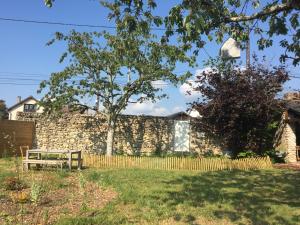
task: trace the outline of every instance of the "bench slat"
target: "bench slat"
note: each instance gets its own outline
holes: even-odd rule
[[[34,164],[59,164],[66,163],[66,161],[58,160],[32,160],[28,159],[30,160],[23,160],[23,163]]]

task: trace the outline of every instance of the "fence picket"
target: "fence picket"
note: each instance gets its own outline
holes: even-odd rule
[[[150,169],[173,170],[180,170],[203,171],[211,171],[228,170],[237,169],[241,170],[262,169],[267,169],[272,168],[272,164],[269,157],[248,158],[231,160],[232,159],[212,158],[199,158],[171,157],[162,158],[156,157],[127,156],[114,156],[108,157],[104,155],[89,154],[85,153],[83,157],[84,166],[98,168],[102,169],[113,168],[131,168]]]

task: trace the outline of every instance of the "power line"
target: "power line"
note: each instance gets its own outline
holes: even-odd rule
[[[37,20],[29,20],[12,18],[8,18],[0,17],[0,20],[5,21],[18,22],[27,23],[40,24],[53,25],[68,26],[81,27],[98,28],[111,29],[115,29],[118,27],[114,26],[99,25],[85,24],[70,23],[60,22],[41,21]],[[161,31],[165,31],[168,29],[162,28],[151,27],[152,30]],[[211,58],[210,54],[208,52],[205,48],[204,46],[202,47],[207,55]]]
[[[213,58],[211,56],[205,48],[203,46],[203,49],[206,54],[209,58]]]
[[[293,78],[300,79],[300,77],[299,76],[295,76],[291,75],[289,77]]]
[[[51,74],[36,73],[30,73],[18,72],[14,72],[0,71],[0,76],[4,74],[4,75],[7,74],[15,75],[19,75],[24,76],[22,75],[27,76],[48,76]]]
[[[5,21],[20,22],[27,23],[40,24],[55,25],[66,26],[81,27],[98,28],[111,29],[115,29],[118,27],[114,26],[99,25],[87,24],[67,23],[63,22],[54,22],[46,21],[32,20],[18,19],[12,18],[8,18],[0,17],[0,20]],[[164,31],[167,29],[161,28],[157,28],[153,27],[150,29],[155,30]]]
[[[11,80],[18,81],[16,80],[29,81],[44,81],[40,79],[25,78],[18,78],[4,77],[0,77],[0,80]]]
[[[28,85],[32,86],[36,86],[40,84],[30,84],[20,83],[6,82],[0,82],[0,85],[15,85],[19,86],[26,85],[27,86]]]

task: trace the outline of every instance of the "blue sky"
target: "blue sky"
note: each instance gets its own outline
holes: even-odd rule
[[[0,20],[0,99],[4,99],[9,107],[16,102],[16,96],[22,96],[22,98],[32,95],[38,98],[41,97],[36,93],[38,86],[39,80],[46,79],[51,72],[60,71],[63,67],[58,60],[64,48],[63,44],[58,44],[48,47],[45,45],[53,36],[56,31],[65,32],[65,33],[74,28],[79,31],[92,31],[96,28],[80,28],[40,24],[20,23]],[[95,0],[56,0],[54,6],[50,9],[44,6],[43,0],[28,0],[24,1],[16,0],[0,0],[0,17],[30,20],[85,24],[106,25],[113,25],[106,19],[107,10],[100,6],[99,2]],[[187,86],[177,87],[165,86],[164,90],[170,97],[157,103],[147,103],[129,106],[126,113],[139,114],[144,114],[163,115],[186,109],[186,103],[192,100],[192,96],[186,96],[183,92]],[[257,52],[256,43],[256,37],[251,36],[251,50],[256,52],[259,56],[266,55],[269,62],[273,65],[278,65],[279,61],[279,57],[283,50],[279,47],[278,42],[281,37],[275,38],[274,46],[263,51]],[[207,53],[201,49],[198,59],[199,68],[194,68],[190,70],[193,74],[198,69],[203,69],[203,61],[207,60],[209,55],[213,57],[218,55],[220,45],[213,43],[209,43],[206,47]],[[171,1],[158,1],[158,8],[155,12],[160,15],[166,15],[170,7],[178,2],[178,0]],[[296,89],[300,86],[300,79],[293,79],[286,84],[285,91]],[[299,67],[292,67],[289,62],[288,67],[293,75],[300,76],[300,71]],[[178,73],[190,69],[179,65],[176,70]],[[241,59],[243,63],[246,55],[243,51]],[[35,84],[33,85],[24,85],[26,84]]]

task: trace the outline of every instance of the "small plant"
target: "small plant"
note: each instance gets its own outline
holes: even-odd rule
[[[27,192],[21,191],[17,191],[19,192],[14,192],[10,193],[10,196],[13,202],[16,203],[24,203],[28,202],[29,198],[29,196]]]
[[[4,181],[4,186],[5,190],[11,190],[11,191],[15,190],[19,190],[19,191],[25,188],[26,188],[26,186],[19,178],[15,177],[7,177]]]
[[[86,184],[86,180],[81,172],[80,174],[79,172],[79,186],[81,191],[85,191],[84,190]]]
[[[49,218],[49,211],[47,210],[45,211],[44,211],[42,216],[43,218],[43,224],[46,224],[44,225],[48,224]]]
[[[79,172],[79,186],[80,194],[81,194],[83,198],[83,202],[81,204],[81,211],[86,211],[88,208],[86,202],[86,193],[85,189],[86,185],[86,180],[81,172],[80,174]]]
[[[30,194],[31,200],[34,204],[37,204],[39,202],[43,192],[44,192],[44,189],[42,185],[41,184],[34,181],[31,186],[31,190]]]

